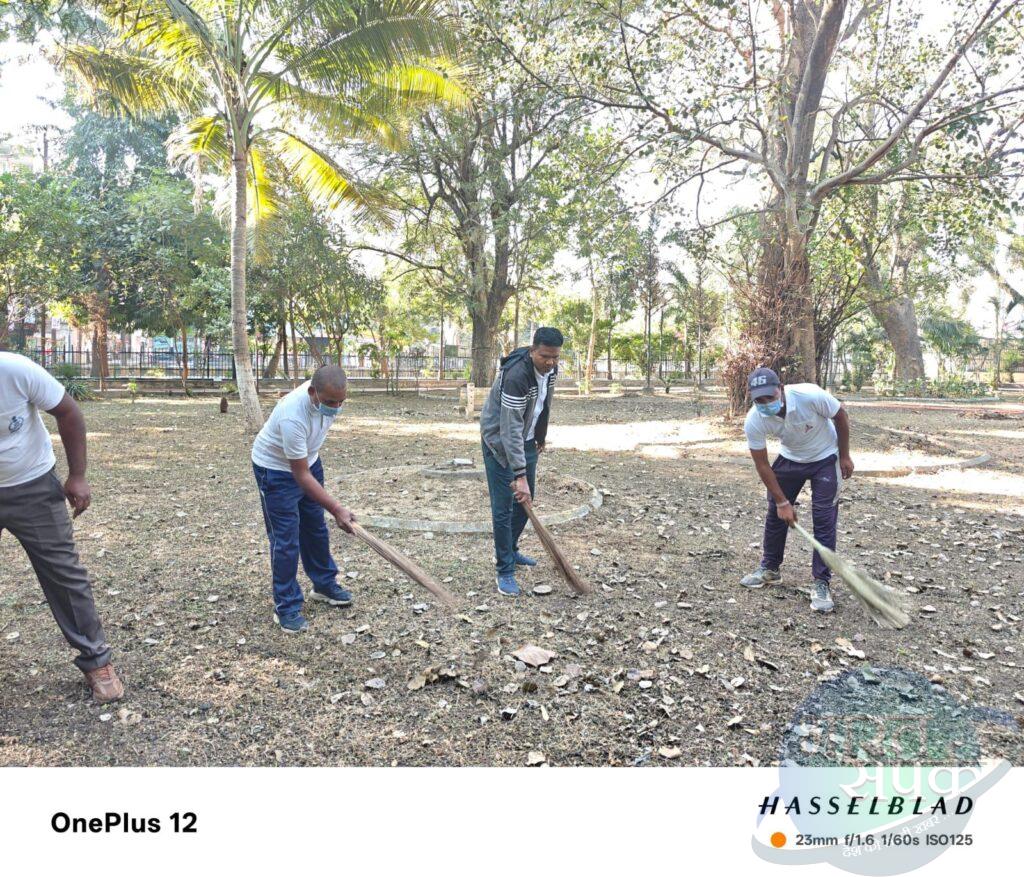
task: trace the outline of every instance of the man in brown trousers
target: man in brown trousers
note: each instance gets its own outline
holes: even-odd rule
[[[6,529],[21,543],[31,562],[51,610],[66,639],[80,653],[75,659],[96,701],[104,704],[121,698],[125,690],[111,663],[111,654],[94,603],[89,578],[78,557],[66,501],[71,502],[75,518],[89,507],[91,496],[86,477],[86,429],[81,410],[59,382],[38,365],[18,354],[0,352],[0,533]],[[55,418],[68,463],[69,474],[63,486],[55,474],[55,458],[50,437],[39,412],[45,411]]]

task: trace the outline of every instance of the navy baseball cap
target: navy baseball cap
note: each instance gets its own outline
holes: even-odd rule
[[[748,388],[751,398],[756,398],[773,394],[775,388],[781,386],[781,382],[776,372],[769,368],[761,367],[754,370],[748,377]]]

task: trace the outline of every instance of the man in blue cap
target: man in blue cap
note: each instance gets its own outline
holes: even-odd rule
[[[759,569],[740,580],[743,587],[754,588],[781,581],[780,571],[789,527],[798,520],[794,504],[805,483],[810,482],[812,494],[812,518],[815,538],[827,548],[835,550],[839,492],[842,480],[851,477],[855,468],[849,450],[849,418],[840,401],[814,383],[799,383],[784,387],[776,372],[768,368],[757,368],[748,377],[748,391],[753,403],[744,424],[749,449],[757,471],[768,492],[768,508],[765,522],[762,559]],[[834,603],[830,589],[831,571],[815,550],[812,561],[813,584],[810,593],[811,609],[822,612],[833,612]],[[781,441],[780,453],[773,463],[769,463],[765,441],[769,435]]]

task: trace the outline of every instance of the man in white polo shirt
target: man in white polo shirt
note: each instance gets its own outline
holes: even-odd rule
[[[311,598],[337,607],[351,604],[352,594],[337,585],[338,568],[331,555],[329,537],[323,514],[325,509],[334,517],[339,527],[348,532],[355,516],[324,489],[324,475],[319,453],[329,430],[347,397],[347,378],[343,369],[333,364],[318,368],[310,380],[289,393],[279,401],[254,441],[251,457],[270,545],[275,610],[274,619],[285,632],[296,633],[308,630],[308,623],[302,613],[304,598],[297,580],[299,559],[313,586]]]
[[[839,400],[815,384],[799,383],[783,387],[778,375],[770,368],[757,368],[748,377],[748,390],[753,402],[744,424],[749,449],[757,471],[768,492],[768,507],[764,531],[763,554],[759,569],[741,580],[742,585],[755,589],[781,580],[780,570],[789,526],[797,520],[794,504],[805,483],[810,482],[812,493],[812,517],[815,538],[827,548],[835,550],[839,492],[842,479],[850,478],[855,468],[849,452],[849,419]],[[830,587],[831,571],[815,551],[812,560],[813,583],[810,594],[811,609],[829,613],[835,608]],[[769,464],[766,441],[769,436],[781,440],[780,454],[773,463]]]
[[[74,662],[83,672],[96,702],[105,703],[121,698],[125,690],[111,663],[111,649],[106,641],[93,598],[89,578],[77,555],[66,500],[72,504],[75,518],[90,506],[91,492],[86,477],[86,430],[82,412],[60,383],[38,365],[18,354],[0,351],[0,533],[6,529],[21,543],[29,558],[51,610],[67,641],[80,653]],[[44,411],[54,416],[67,459],[69,475],[62,485],[55,473],[55,457],[50,437],[39,412]]]

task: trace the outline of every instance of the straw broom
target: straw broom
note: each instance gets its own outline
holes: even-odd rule
[[[798,531],[819,554],[827,566],[846,583],[872,619],[882,628],[891,629],[902,629],[910,623],[910,617],[898,602],[895,592],[857,568],[820,543],[798,523],[794,522],[791,526]]]
[[[416,563],[377,537],[369,533],[358,523],[350,522],[351,532],[377,553],[411,579],[425,588],[444,604],[451,608],[457,607],[456,599],[431,576]]]
[[[532,507],[532,502],[521,503],[532,524],[535,531],[544,547],[554,563],[555,567],[576,593],[581,594],[587,594],[592,593],[592,587],[580,578],[554,540],[550,532],[540,521]]]

